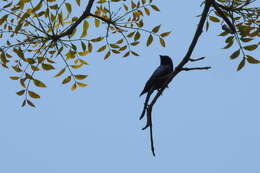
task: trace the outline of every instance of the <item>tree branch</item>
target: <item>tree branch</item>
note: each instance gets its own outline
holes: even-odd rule
[[[82,15],[75,21],[76,22],[72,24],[70,28],[69,28],[64,32],[59,35],[54,36],[54,40],[55,38],[56,40],[62,37],[72,34],[74,29],[85,19],[89,16],[90,16],[90,12],[94,2],[94,0],[89,0],[86,8]]]
[[[186,71],[197,70],[208,70],[212,68],[209,66],[206,67],[201,67],[187,68],[182,68],[182,71]]]
[[[192,62],[194,62],[202,60],[206,58],[207,57],[202,57],[200,58],[194,59],[190,58],[189,60]]]
[[[163,87],[159,90],[151,102],[150,105],[147,106],[147,117],[149,122],[148,123],[144,129],[145,129],[148,127],[150,127],[151,149],[154,156],[154,148],[152,132],[152,110],[154,105],[165,89],[168,85],[179,72],[181,72],[185,64],[189,62],[190,60],[191,55],[194,49],[203,30],[203,27],[205,23],[209,10],[212,4],[212,0],[206,0],[204,8],[198,25],[194,36],[192,41],[186,54],[182,60],[177,66],[174,71],[170,74],[169,75],[168,80],[164,83]]]
[[[217,12],[223,19],[225,22],[229,27],[232,31],[234,33],[236,33],[236,31],[235,27],[232,23],[223,12],[219,7],[219,4],[216,3],[215,0],[211,0],[212,5]]]

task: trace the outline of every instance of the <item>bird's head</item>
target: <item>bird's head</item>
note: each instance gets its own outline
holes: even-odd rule
[[[173,65],[172,61],[170,57],[166,55],[160,55],[160,59],[161,65],[169,65],[173,67]]]

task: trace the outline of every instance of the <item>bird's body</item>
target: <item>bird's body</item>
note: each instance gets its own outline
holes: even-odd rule
[[[171,58],[168,56],[166,56],[160,55],[160,65],[153,73],[149,79],[146,83],[144,88],[140,95],[140,96],[144,94],[145,93],[147,93],[143,111],[141,116],[140,119],[142,119],[145,113],[146,107],[148,103],[150,96],[153,92],[154,90],[158,90],[162,88],[164,84],[167,80],[168,79],[167,76],[169,74],[173,71],[173,64]]]

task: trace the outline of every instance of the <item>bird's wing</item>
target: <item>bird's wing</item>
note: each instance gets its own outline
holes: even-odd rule
[[[161,77],[170,73],[171,71],[169,66],[164,65],[160,65],[153,73],[151,77],[149,78],[156,78]]]
[[[158,81],[155,81],[159,78],[168,74],[171,72],[171,68],[169,66],[161,65],[160,65],[153,73],[149,79],[146,83],[144,88],[140,95],[140,96],[145,93],[151,90],[155,90],[151,87],[155,87],[154,83]]]

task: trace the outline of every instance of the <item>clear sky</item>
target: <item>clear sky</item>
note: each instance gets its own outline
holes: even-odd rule
[[[240,73],[235,70],[240,60],[231,61],[228,57],[234,51],[221,49],[224,45],[224,39],[216,36],[220,31],[217,25],[211,25],[208,33],[203,33],[194,52],[193,57],[207,56],[204,62],[189,64],[189,67],[208,65],[213,67],[208,71],[201,71],[183,72],[174,80],[155,106],[153,114],[155,149],[157,156],[153,157],[150,150],[149,132],[141,130],[145,122],[138,119],[142,110],[144,97],[138,97],[146,81],[159,63],[159,54],[166,54],[172,57],[176,65],[186,52],[199,19],[194,16],[200,14],[200,0],[192,1],[161,1],[156,4],[161,7],[161,12],[147,19],[151,27],[160,22],[164,31],[172,30],[172,35],[166,39],[168,48],[162,48],[155,44],[148,48],[140,47],[140,57],[129,57],[125,59],[118,56],[112,56],[107,60],[103,61],[103,54],[93,54],[85,59],[91,64],[84,70],[89,76],[86,82],[90,85],[86,88],[71,92],[68,86],[61,85],[61,79],[55,79],[48,77],[56,73],[52,72],[42,76],[49,88],[38,90],[42,97],[36,104],[36,110],[30,107],[20,108],[21,100],[15,93],[20,87],[17,83],[7,78],[14,73],[1,69],[0,87],[1,97],[0,130],[0,173],[79,173],[90,172],[94,173],[109,172],[120,173],[147,172],[152,173],[165,172],[188,173],[260,173],[260,115],[259,111],[260,93],[259,65],[247,65]],[[260,6],[258,1],[255,6]],[[256,55],[260,53],[258,48]]]

